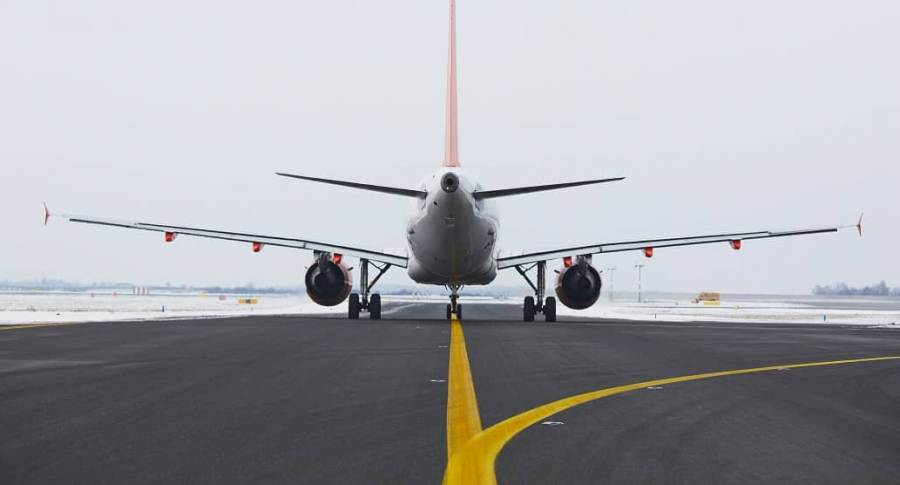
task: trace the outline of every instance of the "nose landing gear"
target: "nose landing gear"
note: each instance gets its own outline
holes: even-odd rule
[[[451,303],[447,304],[446,309],[446,319],[450,320],[455,313],[457,319],[462,319],[462,305],[457,303],[458,297],[458,290],[460,289],[460,285],[448,285],[448,287],[451,291],[450,299]]]

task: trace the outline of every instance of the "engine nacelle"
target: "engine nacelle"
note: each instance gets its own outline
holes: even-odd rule
[[[566,307],[579,310],[589,308],[599,299],[602,283],[599,273],[590,263],[580,261],[575,264],[568,264],[559,271],[555,289],[558,300]]]
[[[353,284],[352,274],[347,266],[339,258],[336,264],[329,255],[321,255],[308,269],[305,278],[305,284],[307,293],[314,302],[323,306],[335,306],[345,301],[351,292]]]

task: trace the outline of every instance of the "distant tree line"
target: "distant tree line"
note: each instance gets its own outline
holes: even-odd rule
[[[828,285],[824,286],[816,285],[811,292],[815,295],[830,295],[853,296],[891,296],[900,297],[900,287],[894,288],[889,287],[883,280],[874,286],[856,287],[851,287],[842,282],[832,286]]]
[[[50,291],[69,291],[73,292],[92,291],[111,291],[116,290],[126,294],[135,286],[142,286],[148,288],[153,292],[183,291],[191,292],[238,294],[295,294],[303,290],[299,287],[257,287],[251,283],[241,286],[230,287],[220,286],[201,286],[173,285],[169,283],[162,285],[135,285],[127,282],[109,283],[98,282],[88,283],[78,283],[55,279],[43,278],[39,279],[13,281],[9,280],[0,280],[0,290],[27,291],[31,290]]]
[[[129,283],[104,283],[96,282],[88,284],[70,282],[58,279],[44,278],[39,279],[13,281],[8,279],[0,280],[0,290],[12,290],[25,291],[30,290],[53,291],[74,291],[97,290],[122,290],[129,289],[133,286]]]

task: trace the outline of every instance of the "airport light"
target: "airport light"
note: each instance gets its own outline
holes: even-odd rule
[[[635,266],[638,270],[639,279],[638,286],[638,303],[642,302],[642,268],[646,265],[642,263],[640,264],[635,264]]]
[[[614,266],[610,266],[612,267],[607,267],[607,270],[610,274],[609,297],[609,301],[613,301],[613,292],[614,284],[613,286],[614,280],[614,273],[617,268]]]

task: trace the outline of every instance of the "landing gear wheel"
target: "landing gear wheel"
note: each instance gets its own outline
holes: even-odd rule
[[[462,319],[462,306],[461,304],[457,304],[456,313],[457,319],[460,320]]]
[[[446,319],[449,320],[451,319],[452,315],[452,311],[451,304],[448,303],[446,306]]]
[[[524,304],[524,321],[529,322],[533,322],[535,314],[535,302],[533,297],[529,296],[525,297]]]
[[[372,294],[369,304],[369,309],[370,319],[375,320],[379,320],[381,317],[381,299],[380,294]]]
[[[354,293],[349,296],[348,315],[348,319],[359,319],[360,307],[359,294]]]
[[[552,297],[547,297],[545,303],[543,312],[545,317],[546,322],[556,322],[556,298]]]

